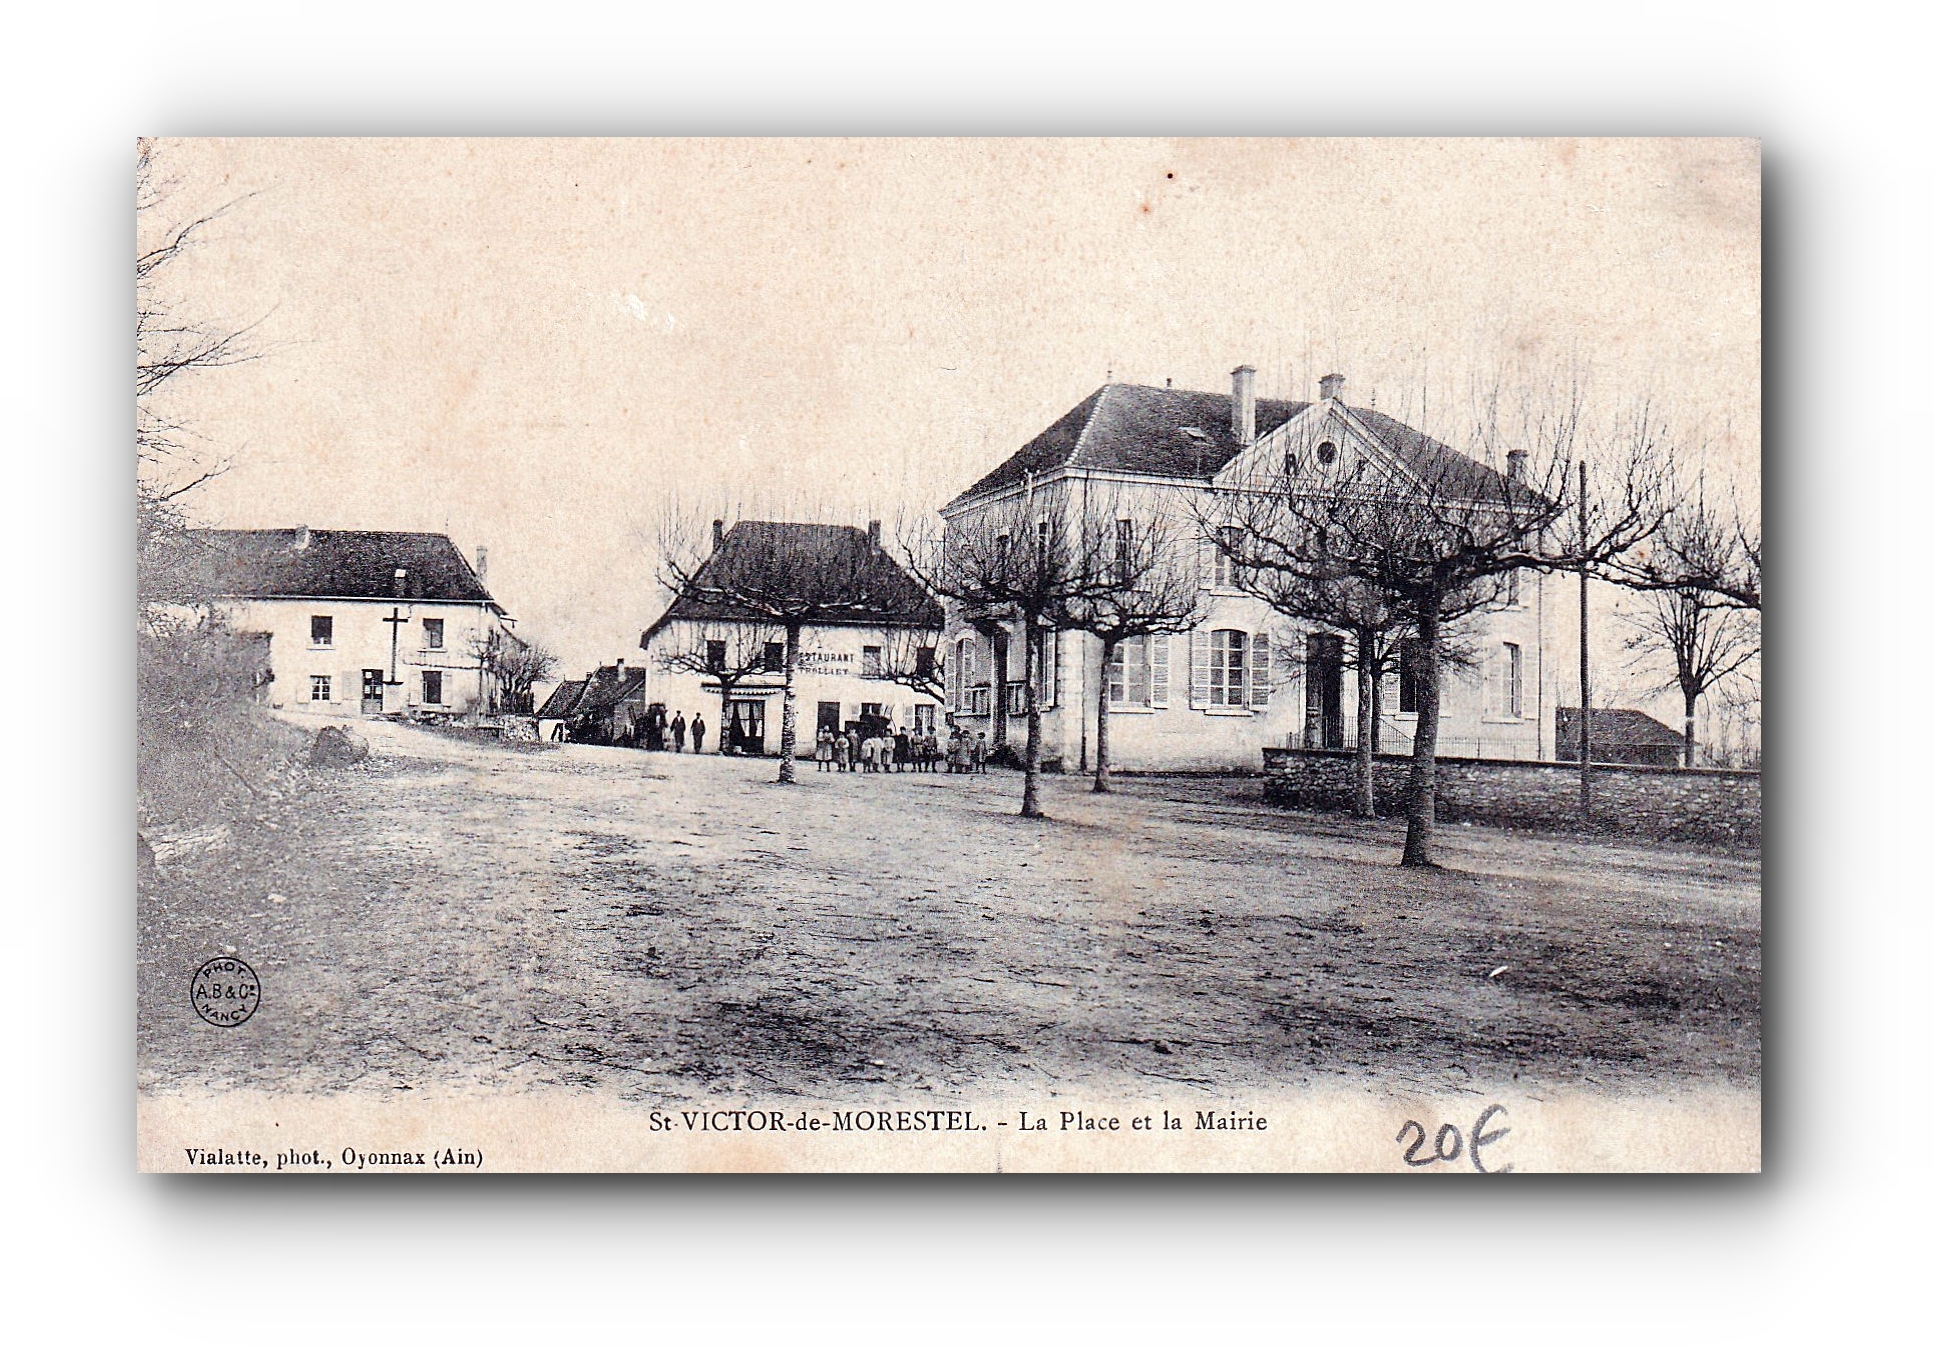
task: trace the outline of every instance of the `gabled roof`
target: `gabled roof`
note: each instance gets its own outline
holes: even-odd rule
[[[1231,395],[1111,383],[1104,385],[959,496],[956,503],[1065,467],[1167,476],[1211,478],[1243,449],[1232,429]],[[1257,399],[1256,432],[1261,437],[1307,408],[1306,402]]]
[[[239,530],[208,529],[190,532],[190,541],[206,546],[212,588],[227,597],[314,597],[390,599],[496,604],[471,566],[445,534],[350,530],[273,529]],[[396,572],[405,571],[399,594]]]
[[[643,669],[620,670],[609,666],[602,668],[589,680],[581,697],[574,708],[574,713],[584,713],[607,709],[644,692],[647,675]]]
[[[734,524],[694,578],[693,589],[731,592],[740,580],[769,582],[778,559],[786,567],[821,577],[844,577],[851,587],[850,607],[828,625],[941,628],[944,618],[938,603],[864,529],[846,525],[745,520]],[[771,619],[733,603],[688,593],[678,595],[666,611],[643,634],[641,645],[668,623],[675,620],[767,622]]]
[[[1594,752],[1616,746],[1650,746],[1670,748],[1676,751],[1683,747],[1683,735],[1637,708],[1595,708],[1591,711],[1591,724]],[[1570,742],[1576,751],[1579,711],[1577,707],[1560,707],[1557,711],[1556,729],[1561,740]]]
[[[536,714],[538,718],[563,719],[608,709],[644,692],[647,676],[644,669],[619,670],[616,666],[603,666],[586,679],[565,681],[556,687]]]
[[[1228,392],[1203,392],[1111,383],[1100,388],[951,502],[950,506],[1061,468],[1084,469],[1175,478],[1212,479],[1244,450],[1232,428],[1232,395]],[[1389,416],[1368,408],[1346,408],[1401,462],[1422,478],[1481,499],[1503,498],[1503,478],[1494,470]],[[1309,402],[1258,398],[1256,404],[1256,436],[1260,440],[1315,404]]]
[[[576,710],[588,684],[586,680],[570,680],[562,683],[554,689],[537,713],[538,718],[567,718]]]

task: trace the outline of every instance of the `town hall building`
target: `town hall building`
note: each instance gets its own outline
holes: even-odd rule
[[[1128,770],[1257,769],[1263,747],[1345,748],[1354,744],[1356,675],[1347,665],[1348,635],[1290,620],[1239,586],[1226,550],[1190,533],[1201,600],[1194,630],[1125,640],[1104,669],[1097,638],[1078,631],[1043,631],[1038,668],[1030,668],[1019,626],[1006,624],[1008,744],[1018,744],[1026,680],[1034,680],[1043,714],[1044,757],[1083,771],[1093,763],[1098,699],[1108,698],[1110,763]],[[1256,398],[1253,368],[1234,370],[1230,392],[1216,393],[1111,383],[1101,387],[941,509],[949,531],[972,537],[980,511],[1010,513],[1027,493],[1072,495],[1077,516],[1096,508],[1118,512],[1125,531],[1153,513],[1195,521],[1213,516],[1201,497],[1260,479],[1257,466],[1312,463],[1341,473],[1362,458],[1382,472],[1451,476],[1477,492],[1496,491],[1501,474],[1375,409],[1345,404],[1341,376],[1327,377],[1315,402]],[[1443,756],[1548,760],[1554,750],[1556,695],[1544,650],[1551,633],[1544,576],[1527,573],[1511,577],[1493,607],[1449,629],[1465,657],[1443,669],[1438,746]],[[944,636],[948,710],[960,724],[995,739],[996,649],[986,618],[950,603]],[[1384,752],[1409,752],[1417,721],[1413,683],[1402,668],[1386,676],[1377,741]]]

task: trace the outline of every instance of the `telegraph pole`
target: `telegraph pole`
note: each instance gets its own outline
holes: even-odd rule
[[[1579,655],[1580,709],[1579,735],[1580,767],[1580,803],[1582,815],[1587,822],[1591,820],[1593,806],[1591,780],[1591,727],[1592,697],[1590,675],[1589,629],[1589,568],[1580,560]],[[1588,468],[1582,459],[1577,466],[1579,489],[1579,520],[1581,545],[1588,534],[1589,516],[1586,496]]]

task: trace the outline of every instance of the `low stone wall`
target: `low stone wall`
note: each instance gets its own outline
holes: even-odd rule
[[[1593,817],[1588,825],[1579,810],[1579,771],[1576,763],[1440,758],[1437,763],[1436,816],[1440,820],[1559,830],[1585,830],[1678,840],[1719,841],[1759,845],[1761,830],[1761,784],[1759,772],[1597,764],[1593,768]],[[1354,755],[1344,752],[1273,748],[1263,750],[1266,800],[1306,808],[1346,810],[1354,806]],[[1410,758],[1380,755],[1373,765],[1379,815],[1399,815],[1407,810]]]

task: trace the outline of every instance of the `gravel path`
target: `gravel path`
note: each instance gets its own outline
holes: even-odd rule
[[[1018,819],[1016,776],[820,775],[804,762],[799,787],[772,784],[773,763],[589,748],[486,745],[400,725],[371,724],[375,755],[360,767],[324,773],[224,836],[165,847],[160,880],[140,902],[139,1084],[150,1091],[248,1086],[276,1091],[597,1089],[649,1103],[724,1096],[841,1101],[1071,1089],[1237,1090],[1341,1083],[1399,1091],[1473,1091],[1509,1079],[1524,1093],[1582,1084],[1625,1093],[1706,1084],[1757,1090],[1760,1060],[1758,856],[1448,827],[1441,874],[1397,870],[1401,826],[1267,809],[1255,781],[1125,780],[1114,797],[1093,797],[1080,779],[1049,779],[1046,822]],[[217,1031],[195,1020],[185,994],[194,967],[231,946],[261,974],[263,1006],[244,1028]]]

